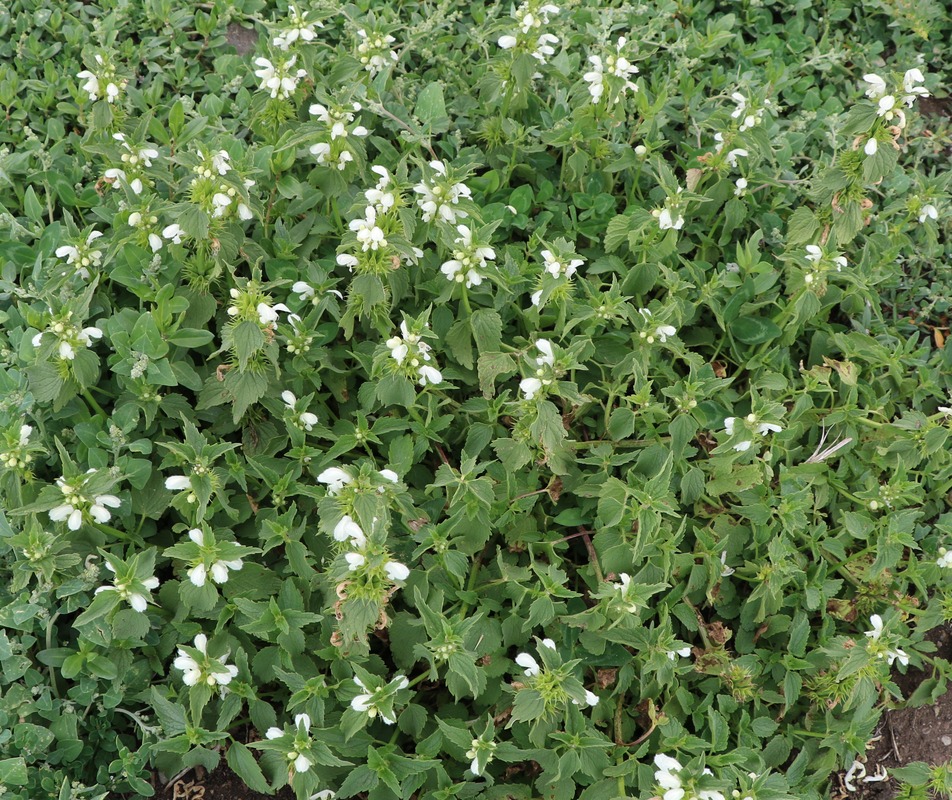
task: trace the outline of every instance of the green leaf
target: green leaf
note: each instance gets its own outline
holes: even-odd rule
[[[237,741],[233,741],[226,752],[226,761],[229,767],[254,791],[266,794],[274,794],[272,789],[265,778],[260,767],[250,750],[244,745]]]
[[[418,95],[414,111],[415,116],[430,127],[435,128],[443,124],[448,126],[449,122],[445,104],[442,86],[438,83],[432,82],[425,87]]]
[[[26,786],[28,782],[28,774],[24,757],[17,757],[0,760],[0,786]]]
[[[743,343],[750,345],[760,344],[774,340],[782,335],[782,330],[770,319],[748,316],[741,316],[731,322],[729,329],[733,336]]]
[[[247,368],[250,359],[265,346],[265,336],[259,324],[252,321],[246,320],[239,323],[232,331],[232,342],[239,361],[239,369],[243,371]]]

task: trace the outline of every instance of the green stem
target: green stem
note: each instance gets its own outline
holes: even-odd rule
[[[483,559],[488,549],[489,545],[488,543],[476,557],[471,568],[468,578],[465,590],[467,592],[474,592],[476,583]],[[473,603],[464,602],[459,613],[459,618],[464,619],[472,608]]]
[[[91,394],[88,389],[83,389],[81,394],[86,401],[92,408],[98,416],[104,420],[108,420],[109,416]]]

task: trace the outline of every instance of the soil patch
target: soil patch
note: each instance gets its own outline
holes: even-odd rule
[[[232,23],[227,26],[226,33],[226,38],[229,44],[234,47],[239,55],[246,55],[254,50],[256,46],[258,38],[258,32],[253,28],[246,28],[237,23]]]
[[[952,756],[952,692],[946,692],[934,704],[886,711],[875,735],[871,749],[865,754],[867,775],[874,775],[884,769],[888,775],[892,768],[914,762],[924,762],[935,765],[948,763]],[[834,796],[856,800],[893,800],[897,795],[898,783],[891,778],[881,782],[865,783],[856,780],[857,791],[848,793],[843,786]],[[952,661],[952,625],[945,625],[929,633],[927,638],[937,645],[936,657]],[[930,672],[910,669],[905,675],[894,673],[893,678],[907,699],[921,682],[932,676]]]

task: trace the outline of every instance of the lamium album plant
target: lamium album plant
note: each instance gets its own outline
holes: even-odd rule
[[[949,339],[949,18],[942,2],[753,0],[423,2],[10,0],[0,17],[0,511],[0,797],[33,800],[163,797],[180,783],[231,770],[253,791],[307,799],[812,800],[898,778],[908,798],[945,791],[941,764],[884,770],[867,759],[886,708],[935,702],[952,673],[932,633],[952,620],[952,349]]]

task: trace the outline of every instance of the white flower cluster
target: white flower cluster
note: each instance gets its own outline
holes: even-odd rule
[[[374,207],[378,214],[386,214],[396,207],[398,194],[391,185],[393,181],[388,170],[384,166],[373,165],[370,170],[379,177],[374,188],[369,189],[364,192],[365,198],[370,205]]]
[[[182,649],[178,647],[178,655],[173,662],[173,667],[183,671],[183,682],[188,686],[194,686],[201,682],[209,686],[227,686],[238,674],[238,666],[226,664],[228,654],[212,659],[207,656],[208,637],[204,634],[197,634],[194,640],[194,647],[204,658],[200,661]]]
[[[365,713],[372,719],[379,715],[382,721],[389,726],[395,724],[395,719],[384,714],[379,707],[384,699],[400,690],[405,689],[410,685],[405,675],[398,675],[387,685],[375,690],[369,690],[360,678],[355,676],[353,681],[363,691],[351,700],[351,708],[359,713]]]
[[[319,420],[317,415],[306,411],[302,412],[298,412],[296,408],[297,402],[296,396],[291,391],[285,391],[280,395],[287,408],[293,413],[296,425],[308,432],[312,431],[314,426],[318,424]]]
[[[900,103],[912,108],[917,99],[930,96],[928,90],[922,84],[926,81],[921,69],[913,68],[904,72],[901,86],[896,86],[893,92],[889,91],[886,81],[876,74],[867,74],[862,77],[866,85],[865,95],[878,104],[878,115],[889,121],[895,120],[900,128],[905,127],[906,122],[904,112],[895,106]]]
[[[360,111],[362,107],[357,101],[347,106],[334,106],[330,109],[319,103],[312,104],[309,109],[309,114],[316,117],[326,126],[329,141],[320,141],[310,146],[310,151],[321,165],[334,165],[340,171],[344,170],[348,163],[354,162],[354,155],[347,143],[348,136],[365,137],[370,133],[364,125],[351,125],[355,120],[355,113]]]
[[[938,551],[939,556],[936,562],[937,566],[947,569],[952,568],[952,551],[942,546]]]
[[[334,496],[338,494],[344,487],[354,482],[354,478],[346,470],[336,467],[331,467],[324,470],[317,478],[318,482],[327,486],[328,495]]]
[[[761,105],[757,106],[753,105],[752,100],[748,98],[740,92],[735,92],[730,96],[736,105],[731,114],[732,119],[740,119],[739,131],[744,132],[762,123],[767,109],[773,104],[769,99],[765,99]]]
[[[638,310],[648,326],[648,330],[642,330],[638,336],[648,344],[653,344],[657,340],[662,343],[666,343],[668,338],[677,335],[677,329],[670,325],[654,325],[652,312],[645,308],[639,308]]]
[[[234,303],[225,310],[230,317],[239,317],[243,319],[256,319],[261,325],[270,326],[277,322],[279,318],[279,312],[287,313],[292,316],[291,309],[282,303],[271,304],[269,300],[263,299],[255,293],[244,291],[234,287],[228,291]],[[249,312],[247,306],[254,304],[253,315]]]
[[[807,284],[812,284],[817,281],[830,266],[835,267],[836,272],[840,272],[848,263],[846,258],[841,255],[827,256],[821,247],[816,245],[807,245],[805,259],[812,264],[811,271],[803,278]]]
[[[113,187],[118,189],[121,182],[129,186],[136,195],[140,195],[145,187],[141,176],[143,168],[152,167],[152,159],[159,158],[159,150],[149,142],[135,148],[129,145],[124,134],[120,132],[113,133],[113,139],[119,142],[124,151],[119,158],[124,167],[120,168],[109,168],[104,173],[104,178],[112,183]]]
[[[475,776],[480,776],[485,768],[492,760],[497,747],[495,742],[480,737],[473,739],[470,750],[465,754],[467,758],[472,759],[470,767],[471,773]]]
[[[77,348],[81,346],[91,347],[95,340],[102,339],[103,333],[98,327],[89,326],[81,329],[62,320],[56,320],[47,330],[36,334],[32,339],[32,346],[40,347],[44,336],[49,333],[53,334],[58,340],[58,346],[57,351],[60,358],[66,360],[74,360]]]
[[[76,271],[85,281],[90,278],[89,267],[98,268],[102,260],[103,252],[92,245],[94,241],[103,236],[102,232],[93,230],[86,236],[85,241],[70,245],[64,245],[57,248],[54,254],[60,258],[65,258],[67,265],[76,265]]]
[[[124,580],[116,579],[113,585],[106,585],[98,587],[93,594],[97,595],[103,592],[117,592],[121,600],[127,601],[134,610],[141,613],[146,611],[148,603],[151,598],[151,591],[157,589],[160,584],[158,578],[152,576],[142,580]],[[104,566],[111,572],[116,573],[116,568],[107,560]]]
[[[441,383],[443,379],[440,371],[430,363],[432,359],[431,353],[432,349],[418,334],[410,332],[405,320],[400,323],[401,336],[394,336],[387,340],[386,344],[390,352],[390,356],[399,365],[410,370],[414,374],[420,385],[425,387],[428,383],[435,385]]]
[[[354,232],[363,252],[370,250],[376,251],[381,248],[386,248],[388,244],[384,230],[377,223],[377,211],[375,206],[369,204],[365,209],[363,218],[358,217],[350,222],[348,226],[350,230]]]
[[[428,222],[435,219],[455,226],[458,218],[466,218],[469,213],[458,207],[460,198],[471,199],[471,190],[463,183],[449,179],[446,166],[442,161],[435,160],[428,163],[434,174],[429,181],[424,179],[414,187],[414,191],[422,196],[416,200],[422,212],[423,221]]]
[[[301,713],[294,716],[295,736],[294,740],[296,749],[287,752],[287,758],[296,773],[305,773],[314,763],[307,755],[298,751],[309,749],[312,741],[310,736],[311,720],[309,714]],[[269,740],[279,739],[286,735],[284,730],[276,727],[271,727],[266,732],[265,737]]]
[[[618,594],[618,601],[627,613],[634,614],[638,612],[639,608],[638,604],[631,599],[630,595],[633,585],[630,574],[625,573],[619,573],[619,582],[614,585]]]
[[[368,32],[364,29],[358,29],[357,34],[360,39],[357,47],[358,59],[363,66],[372,76],[383,70],[387,65],[396,62],[399,56],[392,50],[391,45],[397,40],[391,35],[378,32]]]
[[[158,252],[163,246],[163,239],[151,228],[158,223],[158,217],[154,215],[145,216],[139,211],[130,212],[127,222],[129,226],[135,229],[147,234],[148,243],[153,253]]]
[[[675,758],[659,753],[654,757],[654,763],[657,768],[654,774],[655,780],[663,791],[661,795],[662,800],[725,800],[724,795],[720,792],[712,790],[693,791],[690,786],[685,787],[681,774],[683,767]],[[704,775],[713,775],[706,767],[703,772]]]
[[[554,45],[559,43],[559,38],[553,34],[541,32],[542,25],[548,25],[550,16],[558,15],[561,9],[550,3],[541,3],[536,0],[526,0],[512,14],[519,28],[517,35],[503,35],[498,40],[498,45],[503,49],[512,49],[523,42],[534,57],[542,64],[546,63],[546,59],[555,54]]]
[[[543,261],[543,280],[545,274],[556,280],[563,278],[570,280],[574,277],[579,267],[586,262],[581,258],[574,258],[561,254],[556,254],[549,250],[542,250],[541,254]],[[539,288],[530,295],[530,300],[533,306],[539,306],[543,289]]]
[[[607,55],[604,60],[598,55],[590,55],[588,59],[593,68],[583,75],[583,80],[588,83],[588,91],[592,99],[593,105],[599,103],[606,91],[611,89],[611,78],[618,79],[618,91],[612,103],[618,104],[628,91],[637,92],[639,87],[630,79],[639,72],[638,67],[632,64],[622,53],[627,41],[623,36],[616,41],[615,52]]]
[[[310,22],[307,18],[307,12],[301,13],[293,4],[289,4],[288,11],[288,19],[272,39],[272,45],[281,50],[286,51],[297,42],[309,43],[315,40],[316,36],[315,28],[324,28],[323,22],[316,20]]]
[[[662,208],[653,210],[652,214],[658,221],[660,230],[675,229],[673,230],[681,230],[685,221],[683,214],[683,210],[685,202],[681,197],[683,191],[683,187],[678,186],[674,196],[668,196]]]
[[[727,163],[732,169],[738,167],[738,158],[745,158],[749,157],[749,152],[744,148],[733,148],[727,152],[725,159]],[[748,186],[748,182],[746,178],[742,176],[735,181],[735,187],[734,194],[739,197],[744,195]],[[716,143],[715,148],[715,152],[719,154],[722,152],[726,144],[723,133],[717,132],[714,137]]]
[[[473,230],[465,225],[459,225],[456,229],[460,236],[454,239],[455,248],[453,254],[453,258],[443,263],[440,270],[448,280],[460,283],[465,281],[467,288],[480,285],[485,277],[480,271],[487,268],[487,261],[495,259],[495,252],[493,248],[485,245],[474,244],[473,237]]]
[[[515,663],[523,669],[523,673],[526,677],[531,678],[537,677],[542,674],[543,668],[534,657],[527,653],[518,653],[515,659]],[[599,701],[599,697],[589,690],[585,690],[585,702],[589,707],[593,707],[597,705]],[[556,651],[556,646],[553,640],[548,638],[541,640],[541,645],[551,650]],[[579,705],[578,701],[574,699],[572,701],[574,705]]]
[[[86,512],[98,523],[104,524],[112,518],[109,508],[115,509],[120,507],[121,503],[118,497],[109,494],[97,495],[90,499],[83,494],[82,490],[85,479],[77,486],[67,483],[62,476],[55,480],[63,495],[63,502],[49,511],[50,520],[57,522],[66,520],[69,530],[75,531],[81,528]],[[89,469],[86,475],[96,473],[96,469]]]
[[[81,89],[87,93],[90,101],[94,102],[104,95],[107,102],[113,103],[118,99],[121,89],[125,87],[127,81],[118,79],[115,69],[111,64],[106,62],[100,54],[96,54],[94,58],[96,65],[95,70],[84,70],[77,73],[76,77],[85,81]]]
[[[898,660],[901,665],[905,666],[909,664],[909,657],[907,653],[899,648],[893,649],[879,645],[880,640],[884,629],[883,621],[880,615],[875,614],[870,617],[872,629],[865,632],[865,636],[869,638],[869,644],[879,657],[887,660],[889,666],[892,666]]]
[[[254,64],[260,68],[253,73],[262,81],[259,90],[269,92],[270,98],[282,100],[286,99],[296,90],[298,83],[308,73],[303,69],[294,69],[297,58],[296,54],[280,60],[275,63],[264,57],[255,58]]]
[[[24,469],[33,459],[32,454],[23,451],[28,447],[30,436],[34,428],[26,423],[20,426],[16,443],[9,449],[0,454],[0,466],[10,469]]]
[[[238,218],[242,220],[249,220],[253,218],[253,213],[249,206],[238,197],[238,191],[235,187],[221,184],[218,191],[213,194],[212,201],[212,210],[211,217],[216,218],[223,218],[230,209],[233,203],[237,200],[235,207]],[[246,178],[244,182],[245,189],[249,189],[255,185],[255,181]]]
[[[537,367],[535,376],[523,379],[520,383],[519,388],[527,401],[533,400],[543,387],[551,385],[555,359],[551,341],[540,339],[534,343],[541,355],[535,359]]]
[[[240,571],[244,564],[241,558],[227,559],[215,559],[208,568],[203,560],[185,572],[193,585],[200,588],[204,586],[209,575],[213,582],[220,585],[226,583],[229,577],[229,571]],[[200,528],[188,530],[188,538],[202,550],[206,549],[207,545],[205,534]],[[171,478],[165,482],[168,489]]]
[[[759,422],[756,416],[751,413],[741,422],[747,432],[754,430],[759,436],[764,436],[772,432],[780,432],[784,429],[775,423]],[[728,436],[734,436],[736,427],[737,417],[727,417],[724,421],[724,428]],[[753,443],[753,439],[746,439],[733,445],[733,449],[738,452],[744,452],[750,449]]]

